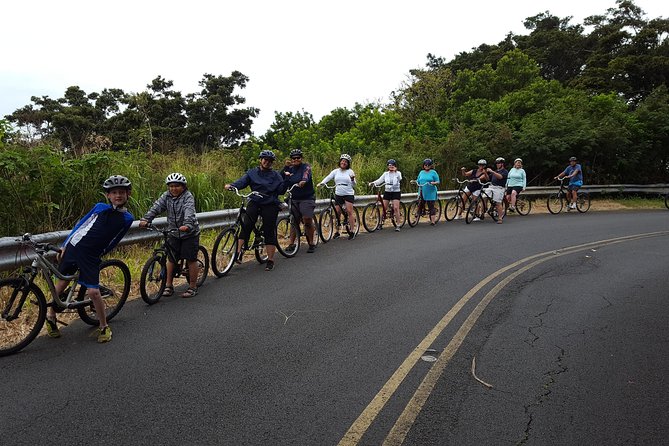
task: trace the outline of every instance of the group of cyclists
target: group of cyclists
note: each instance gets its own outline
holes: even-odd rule
[[[238,243],[235,261],[242,263],[241,251],[247,242],[258,217],[262,217],[262,229],[267,255],[265,271],[273,270],[277,241],[277,218],[281,208],[279,197],[291,188],[292,210],[296,219],[304,224],[309,253],[315,252],[317,232],[315,219],[316,197],[315,188],[323,186],[333,180],[335,184],[334,199],[338,216],[345,208],[351,228],[358,224],[353,207],[355,200],[356,175],[351,166],[351,155],[341,154],[337,167],[314,186],[312,167],[303,160],[303,153],[299,148],[290,151],[290,161],[279,171],[273,168],[276,156],[272,150],[262,150],[259,155],[259,166],[250,169],[236,181],[225,185],[226,190],[238,190],[250,187],[252,191],[246,210],[247,218],[243,223]],[[68,273],[79,268],[79,283],[87,288],[87,292],[100,316],[98,342],[110,342],[112,333],[104,317],[103,303],[99,289],[100,258],[114,248],[128,230],[134,218],[126,208],[132,189],[130,179],[120,175],[112,175],[102,185],[109,204],[98,203],[75,226],[62,245],[59,256],[61,272]],[[180,297],[188,298],[197,295],[196,272],[200,230],[195,210],[195,201],[184,175],[175,171],[165,178],[166,190],[140,220],[139,227],[147,227],[157,215],[167,212],[168,229],[172,229],[168,242],[181,259],[186,259],[191,278],[188,288]],[[503,221],[503,199],[508,200],[510,212],[514,210],[517,197],[526,187],[526,175],[520,158],[515,159],[511,170],[505,168],[505,158],[495,159],[495,168],[489,168],[485,159],[479,160],[476,168],[468,170],[463,166],[460,170],[469,183],[462,193],[463,202],[482,193],[485,186],[489,186],[487,194],[496,204],[499,216],[498,223]],[[435,225],[437,217],[435,207],[440,179],[434,168],[434,160],[426,158],[415,181],[419,188],[419,196],[427,207],[431,225]],[[385,186],[383,197],[386,207],[391,204],[396,218],[400,221],[400,185],[403,178],[395,159],[388,159],[386,171],[376,180],[367,184],[380,187]],[[576,158],[571,157],[567,168],[554,178],[570,178],[570,209],[575,208],[577,192],[583,183],[582,170]],[[55,338],[60,336],[53,311],[47,313],[46,326],[48,335]],[[162,295],[167,296],[174,294],[171,273],[175,265],[169,259],[167,268],[168,280]],[[56,284],[58,292],[64,290],[68,282],[61,281]],[[349,232],[348,240],[354,239],[356,232]],[[341,235],[336,228],[335,239]]]

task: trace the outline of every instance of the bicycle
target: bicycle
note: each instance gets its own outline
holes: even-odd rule
[[[557,179],[560,183],[560,187],[557,193],[549,195],[547,199],[547,208],[551,214],[557,214],[561,212],[566,200],[569,207],[569,192],[564,183],[566,177]],[[590,197],[588,192],[583,192],[579,190],[577,193],[576,208],[579,213],[584,213],[589,210],[591,203]]]
[[[419,184],[415,180],[411,180],[411,184],[415,184],[419,187],[418,198],[410,203],[408,210],[408,223],[411,227],[415,227],[419,222],[421,217],[427,215],[426,206],[426,201],[422,197],[422,187],[428,183]],[[442,211],[442,202],[437,198],[434,203],[435,211],[435,223],[438,222],[441,217]]]
[[[329,198],[330,202],[326,208],[320,211],[318,221],[318,227],[321,240],[325,243],[329,242],[333,237],[335,232],[338,232],[341,226],[339,218],[340,216],[336,210],[335,193],[336,186],[329,186],[325,183],[323,186],[329,190]],[[358,235],[360,228],[360,217],[358,208],[353,207],[355,215],[355,228],[350,228],[348,212],[345,206],[341,206],[341,216],[343,219],[343,224],[346,231],[349,235]]]
[[[483,219],[486,213],[492,217],[493,221],[497,222],[501,218],[503,219],[506,214],[506,208],[503,208],[503,214],[500,218],[496,206],[497,202],[493,200],[492,191],[486,188],[492,183],[488,182],[483,183],[478,179],[473,181],[478,181],[482,187],[479,195],[473,197],[465,215],[465,221],[468,225],[476,218]]]
[[[446,221],[452,221],[462,212],[466,209],[471,201],[471,196],[466,196],[464,192],[465,186],[470,180],[459,181],[456,177],[451,180],[459,184],[458,188],[457,195],[447,200],[444,211],[444,217]],[[468,197],[466,199],[462,197],[464,196]]]
[[[515,212],[521,216],[525,216],[529,214],[532,208],[532,201],[524,195],[519,192],[516,197],[516,201],[515,210],[509,210],[509,195],[505,193],[504,199],[505,207],[505,213],[510,212]]]
[[[292,203],[292,189],[299,185],[295,184],[286,191],[287,206],[288,214],[277,221],[277,237],[278,243],[277,248],[282,255],[289,258],[294,256],[299,250],[301,243],[301,238],[304,236],[306,240],[306,228],[303,230],[304,223],[298,217],[299,213]],[[315,228],[312,243],[317,246],[319,238],[317,224]]]
[[[376,190],[377,195],[375,203],[369,203],[363,210],[363,226],[365,227],[366,231],[370,233],[383,228],[383,224],[386,218],[390,219],[394,227],[403,227],[406,222],[406,205],[402,202],[400,202],[399,209],[400,216],[398,222],[396,218],[394,210],[391,200],[387,207],[381,193],[381,188],[385,186],[385,183],[378,186],[373,186]]]
[[[163,238],[162,243],[153,251],[153,255],[147,261],[143,267],[140,278],[140,293],[143,300],[150,305],[157,303],[161,298],[166,287],[167,277],[167,264],[168,260],[174,264],[173,278],[177,278],[184,277],[189,284],[190,282],[189,271],[186,259],[177,259],[178,253],[175,252],[168,242],[168,236],[172,234],[179,234],[179,229],[161,229],[149,224],[146,229],[161,233]],[[199,245],[197,258],[198,266],[198,274],[196,284],[198,288],[203,285],[207,277],[209,270],[209,254],[204,246]]]
[[[246,211],[246,204],[251,196],[263,197],[259,192],[252,191],[248,194],[241,194],[237,188],[232,187],[231,190],[238,196],[242,198],[242,202],[237,215],[235,223],[230,227],[219,233],[215,240],[212,250],[211,261],[211,268],[215,275],[219,278],[227,274],[231,269],[235,261],[243,259],[244,251],[253,250],[258,263],[263,264],[267,262],[268,258],[265,248],[265,244],[264,237],[262,233],[262,218],[259,216],[255,226],[253,227],[249,238],[244,245],[241,252],[237,251],[238,242],[241,232],[243,219],[248,217]]]
[[[36,338],[44,324],[48,307],[53,307],[57,313],[76,311],[81,319],[88,324],[96,327],[99,323],[93,303],[86,295],[87,287],[77,284],[79,270],[71,275],[61,274],[55,264],[46,257],[49,252],[60,252],[60,248],[47,244],[34,241],[31,234],[24,234],[18,241],[24,247],[31,250],[35,255],[30,266],[24,267],[20,273],[12,277],[0,280],[0,357],[20,351]],[[118,314],[127,299],[130,289],[130,271],[125,263],[116,259],[102,260],[100,267],[100,290],[106,309],[106,317],[108,321]],[[53,276],[62,280],[73,281],[59,296],[56,292]],[[52,298],[48,304],[44,293],[35,280],[38,276],[42,277]]]

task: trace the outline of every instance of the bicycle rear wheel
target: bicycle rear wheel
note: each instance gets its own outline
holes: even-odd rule
[[[319,235],[324,244],[330,241],[336,231],[336,225],[335,216],[333,208],[330,206],[321,211],[319,214],[318,223]]]
[[[0,357],[15,353],[24,348],[36,338],[45,322],[47,303],[43,293],[35,283],[26,288],[24,279],[16,278],[0,280]]]
[[[357,207],[353,207],[353,209],[355,216],[355,220],[354,227],[350,228],[348,220],[347,219],[344,223],[347,232],[350,236],[352,234],[356,236],[359,234],[361,224],[359,211]]]
[[[589,210],[591,203],[590,197],[588,192],[578,192],[577,195],[576,207],[578,211],[578,212],[583,213],[587,212]]]
[[[530,213],[532,206],[532,201],[525,197],[521,195],[522,196],[517,196],[516,201],[516,205],[515,209],[518,214],[522,216],[526,216]]]
[[[366,205],[363,211],[363,225],[368,233],[374,232],[380,227],[381,223],[381,217],[379,208],[376,203],[371,203]]]
[[[277,250],[285,257],[290,258],[295,256],[299,249],[301,240],[300,232],[294,222],[288,217],[282,217],[277,223]],[[291,243],[291,237],[295,240]]]
[[[130,291],[130,284],[131,278],[129,269],[125,263],[117,259],[110,259],[102,262],[100,266],[100,273],[99,288],[105,308],[106,320],[109,321],[115,317],[120,311],[126,301]],[[90,304],[77,308],[78,314],[83,321],[90,325],[99,325],[99,318],[92,302]],[[78,300],[84,300],[87,289],[85,286],[81,286],[79,290]]]
[[[564,201],[563,197],[559,194],[551,194],[547,199],[547,205],[548,211],[552,214],[559,214],[562,210],[564,205]]]
[[[196,286],[201,287],[206,280],[209,270],[209,255],[205,247],[199,244],[198,251],[196,260],[198,267],[198,272],[196,282]],[[188,267],[186,266],[184,270],[184,276],[187,282],[190,284],[190,280]]]
[[[408,223],[410,227],[415,227],[420,220],[421,214],[422,213],[421,204],[420,200],[415,200],[410,203],[407,214]]]
[[[218,277],[222,277],[230,271],[234,263],[237,252],[238,233],[236,227],[231,227],[221,232],[217,237],[212,248],[211,261],[211,267],[214,274]]]
[[[475,197],[471,202],[468,208],[465,217],[466,224],[470,224],[476,218],[481,218],[485,211],[485,203],[483,199],[479,197]]]
[[[394,211],[395,210],[391,208],[392,215],[391,220],[394,227],[400,227],[400,228],[404,226],[407,220],[407,208],[405,204],[406,203],[400,202],[399,206],[399,210],[400,214],[399,217],[399,222],[395,215]]]
[[[435,224],[439,222],[441,218],[443,211],[443,205],[442,201],[437,198],[434,203],[435,209]]]
[[[140,278],[140,294],[142,298],[147,304],[152,305],[159,301],[165,288],[167,275],[166,270],[166,264],[165,257],[160,255],[155,255],[147,261],[142,270]]]
[[[457,197],[453,197],[446,201],[444,212],[444,217],[446,221],[451,221],[459,214],[460,208],[462,202],[461,198]]]

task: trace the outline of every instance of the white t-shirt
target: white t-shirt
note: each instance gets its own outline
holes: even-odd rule
[[[400,181],[402,180],[402,176],[400,171],[393,171],[395,172],[385,171],[377,180],[373,182],[377,187],[385,182],[385,192],[400,192]]]
[[[324,184],[333,179],[336,185],[335,194],[340,196],[351,195],[355,194],[353,187],[357,184],[352,178],[356,175],[352,169],[344,169],[338,168],[331,171],[319,184]]]

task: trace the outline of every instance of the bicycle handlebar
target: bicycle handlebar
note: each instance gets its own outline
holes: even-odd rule
[[[263,195],[256,191],[252,191],[248,194],[241,194],[238,189],[234,186],[230,186],[229,190],[235,192],[236,195],[245,199],[250,197],[251,196],[257,196],[263,199]]]
[[[45,252],[53,251],[59,253],[62,251],[59,247],[52,245],[48,243],[43,243],[35,242],[32,238],[32,234],[28,233],[24,233],[20,239],[16,239],[16,241],[22,244],[27,245],[31,247],[36,250],[41,250]]]
[[[174,233],[178,233],[182,231],[176,228],[168,229],[162,229],[157,227],[150,223],[145,226],[146,229],[162,233],[166,235]]]

